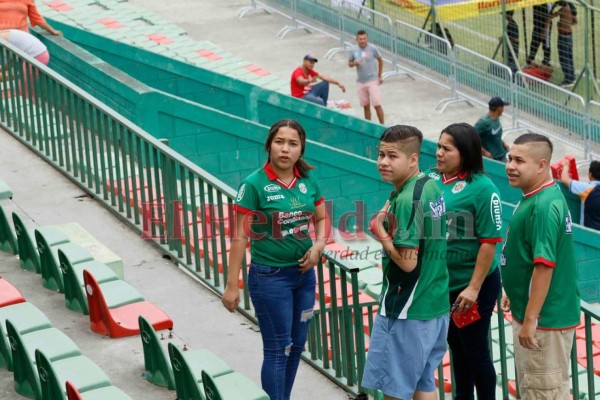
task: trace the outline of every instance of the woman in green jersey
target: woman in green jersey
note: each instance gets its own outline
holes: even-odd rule
[[[262,386],[272,400],[289,400],[292,387],[306,340],[309,322],[313,314],[316,282],[314,268],[322,254],[326,241],[326,215],[324,199],[316,182],[309,173],[312,168],[302,158],[305,149],[306,133],[300,124],[293,120],[285,119],[275,123],[271,128],[265,143],[268,159],[264,166],[247,177],[239,187],[234,209],[236,213],[236,229],[232,241],[229,260],[229,276],[222,303],[232,313],[240,302],[238,284],[239,274],[248,239],[251,243],[251,262],[248,277],[248,287],[259,324],[263,343]],[[310,223],[315,223],[316,241],[312,241],[308,233]]]
[[[501,202],[498,189],[484,172],[480,138],[472,126],[465,123],[451,124],[441,132],[436,152],[437,168],[430,171],[430,176],[436,179],[444,194],[447,216],[447,264],[449,275],[450,302],[454,313],[475,312],[470,308],[477,307],[481,319],[460,328],[452,320],[449,327],[448,341],[453,357],[455,400],[473,400],[475,387],[478,400],[495,399],[496,385],[496,374],[490,354],[488,338],[491,316],[502,285],[495,252],[497,243],[501,242],[502,216]]]

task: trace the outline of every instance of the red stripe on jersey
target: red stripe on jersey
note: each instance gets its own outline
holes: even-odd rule
[[[237,212],[240,212],[246,214],[252,214],[256,212],[248,209],[236,204],[233,205],[233,210]]]
[[[325,200],[324,197],[322,197],[313,204],[316,206],[317,206],[323,203],[324,203]]]
[[[527,198],[532,196],[538,193],[542,190],[549,187],[553,186],[556,183],[553,181],[549,181],[538,188],[526,194],[524,194],[524,197]]]
[[[461,179],[461,180],[465,178],[467,174],[465,173],[460,173],[451,178],[447,178],[444,173],[443,175],[442,173],[442,183],[447,184],[449,184],[455,181],[456,180]]]
[[[502,241],[502,238],[500,237],[496,238],[483,238],[479,239],[479,242],[482,243],[497,243]]]
[[[271,164],[267,161],[263,167],[263,168],[267,175],[270,181],[271,180],[278,180],[278,176],[276,172],[272,169]],[[293,168],[294,174],[295,178],[301,178],[301,176],[295,164]]]
[[[556,264],[556,263],[545,259],[542,257],[538,257],[533,260],[534,265],[540,263],[552,268],[554,268]]]

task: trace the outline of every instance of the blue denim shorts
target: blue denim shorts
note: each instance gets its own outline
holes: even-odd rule
[[[371,335],[366,363],[362,380],[362,387],[381,390],[385,395],[405,400],[410,400],[415,391],[431,392],[436,391],[434,373],[441,362],[446,350],[446,342],[449,319],[447,315],[430,320],[390,319],[384,316],[377,315]]]

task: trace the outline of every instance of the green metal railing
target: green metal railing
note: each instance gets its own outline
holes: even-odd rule
[[[228,271],[227,247],[235,192],[209,174],[51,70],[9,45],[0,42],[0,126],[90,194],[143,237],[153,242],[218,294],[223,293]],[[369,333],[372,327],[376,302],[360,296],[359,269],[348,262],[326,254],[326,262],[317,265],[319,299],[304,358],[350,393],[357,394],[365,392],[360,385]],[[492,330],[492,340],[498,343],[496,358],[500,360],[503,397],[508,399],[510,347],[506,341],[504,318],[499,311],[496,332]],[[596,374],[591,361],[583,371],[575,356],[578,350],[574,347],[573,368],[573,390],[577,399],[586,387],[588,398],[594,399]],[[591,306],[583,304],[585,321],[585,352],[588,360],[593,360],[592,321],[600,321],[600,317]],[[247,288],[247,270],[243,267],[240,279],[241,296],[240,311],[255,321]],[[445,381],[441,367],[439,381]],[[441,395],[445,386],[440,385]]]

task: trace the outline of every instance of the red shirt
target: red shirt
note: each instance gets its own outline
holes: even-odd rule
[[[310,91],[311,85],[307,85],[303,86],[297,82],[297,78],[302,77],[308,79],[309,76],[313,77],[317,77],[318,73],[313,70],[308,71],[308,75],[305,74],[303,68],[298,66],[293,72],[291,76],[291,95],[297,98],[301,98]]]

